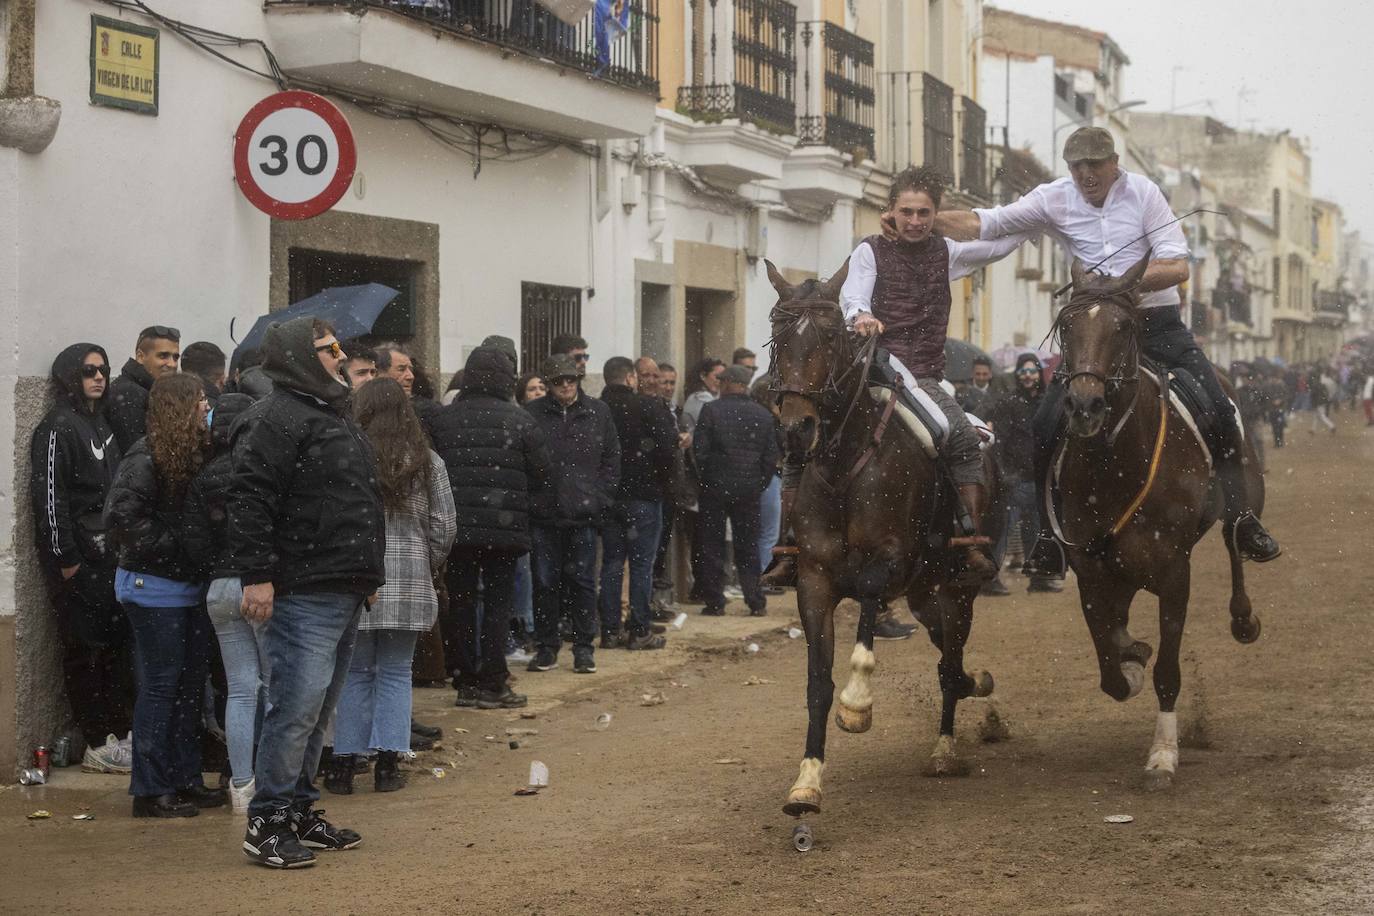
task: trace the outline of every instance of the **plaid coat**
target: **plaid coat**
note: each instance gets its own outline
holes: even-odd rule
[[[379,591],[377,601],[361,616],[360,629],[389,629],[429,631],[436,623],[438,608],[433,576],[447,556],[456,532],[456,511],[446,466],[436,453],[430,451],[430,471],[426,484],[416,488],[401,511],[386,513],[385,583]]]

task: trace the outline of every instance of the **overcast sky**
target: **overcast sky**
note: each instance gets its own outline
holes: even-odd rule
[[[1374,9],[1368,0],[1148,0],[998,0],[988,5],[1107,32],[1133,61],[1126,71],[1123,99],[1145,99],[1143,110],[1167,111],[1171,104],[1171,81],[1176,82],[1175,101],[1182,113],[1211,114],[1237,127],[1267,130],[1287,128],[1310,141],[1314,194],[1338,202],[1344,209],[1348,229],[1360,229],[1366,241],[1374,241]]]

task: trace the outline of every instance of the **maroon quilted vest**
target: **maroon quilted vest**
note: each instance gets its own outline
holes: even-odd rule
[[[951,302],[947,244],[943,237],[932,235],[919,245],[888,240],[879,234],[864,239],[874,252],[877,274],[872,296],[872,313],[886,326],[879,343],[908,368],[916,378],[942,378],[945,364],[944,352]]]

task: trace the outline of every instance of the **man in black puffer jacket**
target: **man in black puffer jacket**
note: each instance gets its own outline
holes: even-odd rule
[[[759,584],[760,497],[776,471],[779,454],[773,415],[747,395],[753,371],[746,366],[732,366],[722,374],[721,398],[704,406],[694,432],[693,450],[701,481],[698,526],[698,537],[702,553],[702,580],[699,591],[705,602],[702,614],[717,616],[725,614],[723,590],[725,523],[729,519],[733,540],[734,563],[750,614],[764,616],[766,603]]]
[[[580,392],[581,372],[577,361],[567,354],[554,354],[543,367],[550,393],[525,405],[548,440],[550,453],[559,459],[552,467],[551,486],[536,498],[532,534],[532,569],[537,652],[528,670],[546,671],[556,667],[560,645],[559,620],[565,612],[571,617],[574,631],[574,673],[595,673],[593,640],[596,634],[595,579],[597,525],[613,502],[620,475],[620,445],[612,415],[605,404]]]
[[[122,455],[127,454],[134,443],[146,434],[146,417],[151,387],[158,377],[176,373],[180,357],[180,332],[175,328],[157,325],[142,329],[137,339],[134,356],[123,365],[120,376],[111,383],[107,414]]]
[[[269,327],[265,337],[263,370],[273,383],[273,391],[244,414],[233,432],[226,573],[242,579],[244,617],[267,624],[262,640],[271,673],[255,768],[256,793],[248,808],[248,829],[242,847],[252,861],[274,868],[300,867],[314,862],[310,849],[346,849],[362,842],[357,833],[332,826],[312,807],[320,795],[314,784],[326,731],[347,675],[363,603],[385,583],[385,520],[373,449],[349,414],[349,390],[337,374],[346,357],[329,324],[304,316]]]
[[[129,624],[114,594],[116,558],[102,519],[103,506],[122,455],[106,417],[110,368],[105,351],[95,344],[79,343],[65,348],[53,362],[49,386],[56,402],[32,434],[30,491],[38,555],[55,613],[62,647],[64,681],[73,715],[88,748],[82,766],[93,771],[129,773],[129,750],[105,743],[109,734],[121,738],[131,729],[134,687]]]
[[[445,576],[451,609],[442,616],[446,642],[456,641],[458,668],[454,678],[458,707],[511,708],[525,705],[526,698],[511,691],[505,652],[513,606],[517,559],[530,550],[530,497],[548,485],[549,458],[543,435],[530,415],[513,402],[515,378],[513,362],[498,348],[483,346],[473,351],[466,363],[462,390],[456,401],[432,414],[428,424],[433,446],[447,466],[457,511],[457,531]],[[483,588],[481,625],[477,613],[479,576]]]

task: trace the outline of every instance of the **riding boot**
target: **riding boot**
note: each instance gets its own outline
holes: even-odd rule
[[[1036,490],[1036,505],[1039,522],[1039,532],[1034,545],[1026,554],[1022,569],[1023,575],[1040,579],[1064,579],[1067,569],[1067,559],[1062,546],[1055,536],[1049,514],[1046,509],[1049,472],[1058,436],[1059,404],[1062,400],[1063,386],[1056,383],[1050,386],[1041,405],[1044,416],[1038,411],[1033,422],[1034,444],[1033,464]]]
[[[960,581],[981,583],[995,578],[998,571],[985,546],[974,545],[965,548],[965,567],[959,576]],[[976,538],[982,535],[982,520],[986,503],[986,490],[982,483],[958,485],[959,498],[972,521],[973,534]]]
[[[1224,504],[1223,534],[1243,558],[1259,562],[1267,562],[1281,555],[1281,546],[1263,527],[1250,505],[1242,449],[1238,447],[1239,431],[1233,424],[1230,436],[1225,429],[1220,432],[1218,445],[1212,449],[1214,467]]]
[[[781,490],[780,530],[782,534],[778,545],[774,546],[773,560],[767,571],[760,576],[760,585],[772,587],[795,587],[797,582],[797,559],[795,551],[795,537],[792,531],[791,518],[797,490],[797,486],[784,486]]]

